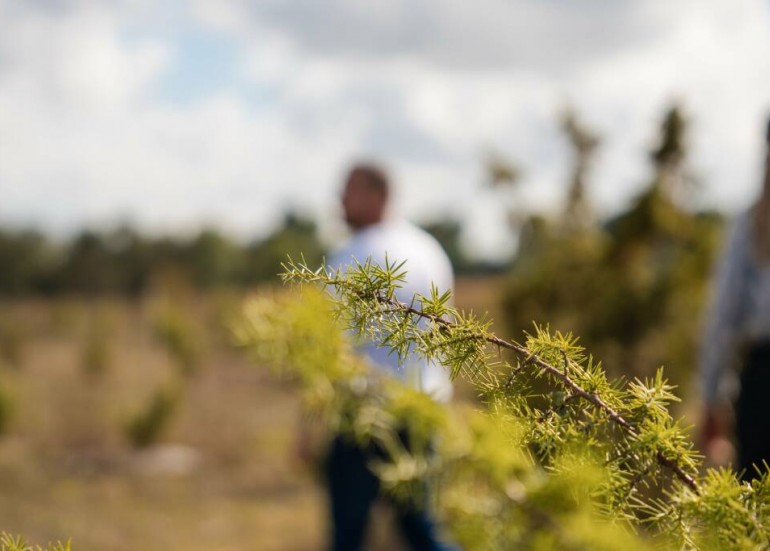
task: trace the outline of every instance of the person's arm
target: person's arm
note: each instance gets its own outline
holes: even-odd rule
[[[698,375],[704,406],[701,434],[703,449],[707,450],[713,441],[725,437],[726,427],[723,411],[723,398],[720,394],[720,384],[726,371],[734,362],[739,335],[741,319],[746,302],[745,298],[750,248],[748,217],[743,217],[735,223],[723,250],[712,287],[712,299],[701,343]]]

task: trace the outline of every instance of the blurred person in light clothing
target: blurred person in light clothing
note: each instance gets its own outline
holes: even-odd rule
[[[450,261],[438,242],[430,235],[408,222],[389,218],[387,209],[391,192],[387,176],[381,168],[370,164],[359,164],[350,171],[345,183],[341,201],[346,222],[353,232],[352,238],[333,254],[328,267],[344,271],[357,262],[364,264],[369,258],[373,264],[385,265],[386,255],[389,261],[405,261],[406,280],[396,292],[396,299],[409,304],[415,294],[429,296],[432,283],[442,292],[453,288],[454,278]],[[362,446],[345,435],[339,434],[332,440],[326,465],[326,473],[330,502],[332,529],[331,551],[357,551],[362,548],[371,507],[380,494],[380,481],[369,469],[370,461],[384,458],[384,453],[373,446]],[[447,372],[442,366],[415,356],[401,363],[398,355],[374,343],[363,343],[359,349],[375,370],[402,381],[412,387],[428,394],[438,401],[448,401],[452,395],[452,386]],[[428,510],[426,498],[419,503],[393,503],[395,515],[405,541],[416,551],[450,550],[455,548],[440,541],[435,523]],[[409,448],[409,434],[402,430],[399,435],[405,446]]]
[[[760,196],[751,208],[739,216],[732,224],[718,267],[714,283],[714,291],[701,349],[699,369],[700,384],[705,406],[702,433],[703,446],[707,455],[718,455],[726,440],[727,424],[724,405],[735,395],[735,371],[738,367],[740,383],[734,406],[738,469],[743,472],[742,478],[749,480],[757,477],[756,466],[765,471],[763,461],[770,463],[770,122],[765,135],[767,146],[763,185]]]

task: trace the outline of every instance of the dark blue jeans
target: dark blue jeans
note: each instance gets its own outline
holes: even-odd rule
[[[332,441],[327,466],[327,473],[332,526],[332,538],[331,551],[361,551],[371,506],[380,493],[379,479],[368,469],[368,463],[375,459],[383,459],[384,453],[373,446],[362,447],[343,436],[338,436]],[[396,518],[405,540],[414,551],[457,551],[454,547],[440,542],[434,522],[422,504],[412,503],[408,504],[393,502]]]
[[[770,396],[770,344],[766,343],[750,347],[746,353],[741,375],[741,389],[735,408],[736,418],[736,434],[739,468],[742,472],[742,479],[749,481],[758,477],[757,466],[764,473],[763,461],[770,463]]]

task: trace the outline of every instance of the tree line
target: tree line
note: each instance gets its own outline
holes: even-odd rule
[[[0,295],[39,295],[48,296],[66,293],[90,295],[107,294],[139,295],[149,290],[160,278],[183,278],[188,283],[201,289],[248,286],[275,278],[287,254],[304,254],[306,258],[320,261],[325,251],[317,236],[315,224],[294,214],[287,214],[282,225],[266,238],[241,243],[212,228],[204,229],[192,238],[185,239],[145,236],[128,226],[109,231],[84,230],[67,243],[58,243],[38,231],[0,229]]]
[[[56,241],[38,230],[30,229],[23,230],[0,227],[0,296],[54,296],[62,294],[138,296],[148,291],[159,280],[170,277],[203,290],[217,288],[244,288],[275,280],[288,255],[298,256],[302,254],[310,262],[319,262],[330,251],[319,238],[316,223],[290,212],[286,214],[282,224],[267,237],[246,242],[239,241],[214,228],[205,228],[189,239],[143,235],[131,226],[125,226],[112,230],[83,230],[67,242]],[[498,265],[474,262],[468,258],[460,245],[461,226],[457,221],[446,219],[424,226],[427,231],[435,236],[446,250],[459,273],[487,272],[502,269]]]

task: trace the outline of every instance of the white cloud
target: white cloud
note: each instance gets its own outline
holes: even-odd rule
[[[199,0],[181,15],[148,1],[74,2],[56,10],[39,3],[17,10],[0,1],[0,151],[0,216],[19,221],[39,219],[56,228],[129,216],[152,228],[186,227],[216,219],[239,231],[266,230],[288,202],[317,213],[331,212],[344,165],[358,156],[379,156],[392,163],[402,188],[400,209],[423,220],[451,211],[473,220],[479,242],[495,229],[488,224],[494,200],[467,209],[478,197],[483,157],[490,148],[509,155],[522,165],[526,177],[520,200],[541,208],[554,208],[561,196],[567,157],[556,123],[557,112],[569,102],[604,138],[594,175],[594,196],[604,212],[620,207],[648,177],[646,156],[664,108],[673,99],[681,99],[694,122],[692,166],[706,181],[705,202],[736,207],[746,201],[755,185],[770,79],[768,9],[760,0],[667,1],[581,0],[390,1],[333,0],[329,2],[291,1]],[[182,36],[192,31],[224,36],[235,44],[238,87],[229,84],[195,101],[176,103],[158,93],[158,83],[184,53]],[[487,240],[489,250],[499,244],[500,234]]]
[[[9,99],[18,99],[22,93],[31,95],[44,105],[63,111],[68,109],[89,110],[124,108],[128,102],[135,101],[163,69],[167,60],[168,49],[161,44],[149,42],[141,43],[128,47],[120,41],[120,21],[106,9],[97,8],[72,11],[25,11],[14,16],[6,14],[7,21],[0,36],[0,49],[2,62],[0,76],[0,94],[19,94]]]
[[[265,231],[282,216],[281,207],[298,187],[308,188],[303,195],[317,203],[324,193],[313,189],[333,161],[340,162],[338,148],[344,137],[330,134],[298,135],[280,111],[257,111],[239,95],[225,92],[182,107],[153,99],[154,85],[166,67],[173,44],[156,41],[123,41],[122,20],[102,8],[86,5],[65,10],[29,10],[14,14],[12,32],[0,35],[0,148],[4,152],[0,161],[0,217],[20,223],[40,223],[49,228],[68,229],[83,224],[115,223],[126,217],[147,227],[164,230],[182,229],[213,221],[237,231]]]

